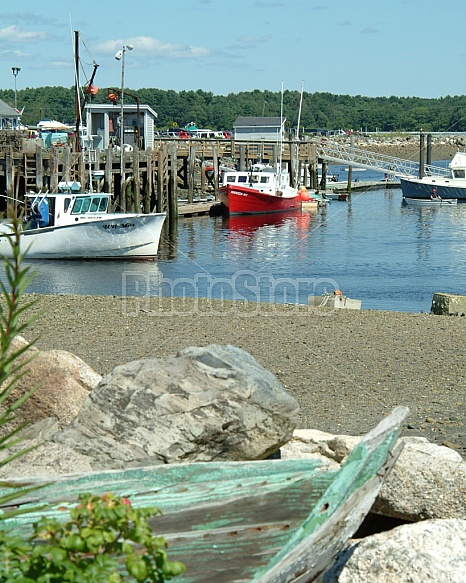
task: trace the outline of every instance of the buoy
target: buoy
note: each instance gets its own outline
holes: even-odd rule
[[[98,92],[98,87],[93,85],[87,85],[85,88],[85,93],[93,95],[96,95]]]
[[[302,201],[306,202],[310,200],[310,196],[305,187],[302,187],[300,190],[300,197]]]
[[[334,295],[341,296],[342,296],[342,291],[340,290],[335,290],[334,293]]]

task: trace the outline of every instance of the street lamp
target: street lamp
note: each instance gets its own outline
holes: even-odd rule
[[[17,108],[17,89],[16,80],[17,76],[21,69],[22,68],[16,67],[12,67],[12,71],[14,78],[14,105],[15,111]]]
[[[125,209],[125,204],[123,192],[124,184],[124,67],[126,50],[133,51],[133,45],[129,44],[123,46],[115,55],[115,60],[121,60],[121,77],[120,108],[121,106],[120,115],[120,171],[121,179],[120,202],[121,207]]]

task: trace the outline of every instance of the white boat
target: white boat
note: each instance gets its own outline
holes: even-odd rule
[[[443,199],[456,199],[462,202],[466,202],[466,153],[461,152],[457,152],[448,166],[449,171],[447,176],[435,175],[427,175],[420,178],[408,176],[400,176],[400,182],[403,195],[406,198],[411,198],[430,199],[434,187],[438,195]]]
[[[435,198],[417,198],[403,197],[403,204],[408,205],[425,206],[452,205],[456,205],[459,199],[454,198],[448,199],[444,199],[439,197]]]
[[[348,193],[346,192],[336,192],[328,191],[326,192],[325,193],[325,197],[329,200],[347,201],[348,197]]]
[[[110,212],[111,195],[107,193],[81,193],[79,182],[60,182],[58,192],[54,194],[29,193],[25,195],[24,224],[20,239],[20,250],[27,253],[27,259],[83,259],[152,258],[156,256],[166,213],[124,213]],[[0,254],[11,258],[12,251],[9,239],[12,235],[11,223],[1,223],[0,228]]]

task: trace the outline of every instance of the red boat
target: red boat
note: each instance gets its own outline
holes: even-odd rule
[[[280,169],[278,164],[276,168],[266,165],[255,164],[249,171],[225,171],[222,176],[222,184],[219,189],[218,196],[224,212],[230,215],[241,214],[257,214],[281,212],[300,209],[302,200],[301,191],[290,185],[289,173]]]

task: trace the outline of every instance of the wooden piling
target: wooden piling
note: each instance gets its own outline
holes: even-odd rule
[[[136,144],[134,149],[133,164],[133,212],[141,213],[140,190],[141,192],[140,167],[140,153],[139,149]]]
[[[424,174],[424,160],[425,136],[422,130],[421,129],[420,136],[420,141],[419,162],[419,178],[423,178]]]
[[[214,171],[214,192],[217,193],[219,185],[219,178],[218,171],[219,167],[218,158],[218,147],[214,145],[212,152],[213,165]]]
[[[430,134],[427,134],[427,139],[426,158],[426,163],[429,167],[432,163],[432,134],[428,133]]]
[[[113,192],[113,200],[118,210],[138,211],[143,208],[144,212],[166,211],[176,219],[179,190],[183,188],[183,198],[187,194],[189,203],[193,203],[200,181],[201,193],[217,192],[219,184],[219,169],[222,158],[236,161],[237,167],[246,170],[250,163],[261,160],[275,165],[280,161],[289,163],[294,183],[305,181],[317,186],[317,164],[315,144],[292,141],[283,143],[283,149],[275,142],[248,143],[231,140],[199,140],[155,141],[153,149],[141,150],[135,147],[132,153],[124,152],[123,164],[121,164],[120,153],[110,148],[104,151],[90,151],[78,152],[68,146],[45,149],[41,143],[24,138],[19,146],[15,136],[15,147],[8,148],[8,139],[0,141],[1,155],[5,161],[0,166],[0,180],[7,195],[20,200],[27,191],[56,192],[60,181],[77,181],[86,187],[90,179],[90,172],[98,171],[99,178],[91,181],[96,191]],[[205,166],[213,166],[213,173],[206,178]],[[195,162],[202,159],[201,167]],[[123,182],[121,167],[126,178]],[[122,201],[123,209],[116,204]]]
[[[194,198],[194,175],[196,156],[196,145],[189,145],[188,164],[188,203],[192,203]]]

